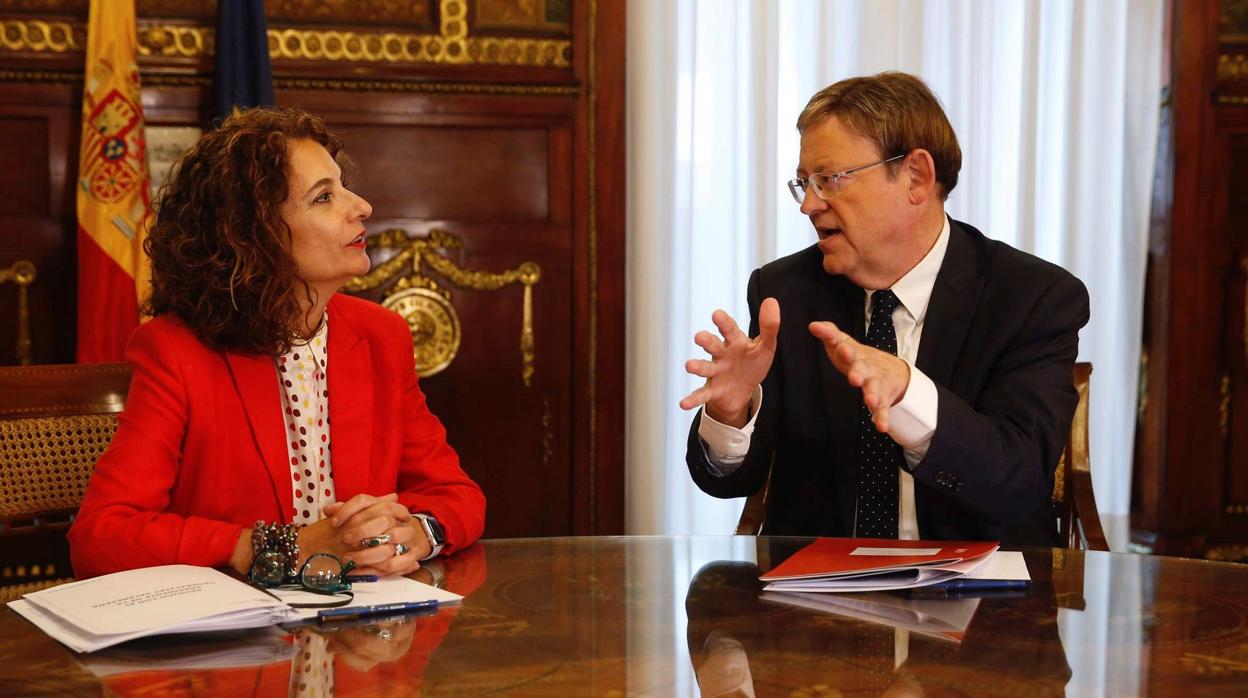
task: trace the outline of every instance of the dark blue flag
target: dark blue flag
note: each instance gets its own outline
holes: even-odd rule
[[[217,124],[236,107],[269,106],[275,104],[271,65],[266,34],[267,27],[263,0],[219,0],[217,29],[215,39],[215,84],[214,119]]]

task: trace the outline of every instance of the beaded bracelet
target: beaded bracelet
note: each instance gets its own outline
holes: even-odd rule
[[[271,524],[258,519],[253,527],[251,537],[253,560],[257,558],[263,553],[271,551],[277,551],[282,556],[287,577],[292,578],[296,576],[299,556],[299,547],[297,541],[298,532],[301,526],[294,524]]]

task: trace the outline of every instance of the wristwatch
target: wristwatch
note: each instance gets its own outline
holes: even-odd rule
[[[421,560],[427,560],[437,556],[441,552],[445,545],[445,535],[442,527],[432,515],[421,513],[413,513],[412,517],[418,520],[432,546],[430,553]]]

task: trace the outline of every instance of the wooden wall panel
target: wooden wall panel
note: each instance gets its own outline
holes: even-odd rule
[[[534,354],[532,384],[525,385],[520,340],[523,289],[517,284],[491,291],[463,289],[425,269],[449,293],[463,333],[458,355],[446,370],[421,380],[432,408],[442,419],[469,473],[481,482],[489,499],[487,537],[623,532],[623,141],[623,1],[487,2],[440,0],[407,3],[268,0],[270,44],[279,104],[299,105],[324,116],[358,166],[351,186],[374,205],[369,234],[396,227],[420,237],[439,229],[459,237],[463,247],[444,252],[461,269],[499,273],[529,261],[540,265],[542,279],[533,287]],[[0,145],[22,164],[0,178],[0,226],[0,251],[0,265],[17,252],[39,255],[37,361],[69,362],[74,354],[74,202],[86,0],[11,0],[0,4],[0,22],[10,41],[0,47]],[[147,125],[206,127],[211,104],[213,0],[138,0],[140,62]],[[12,361],[12,287],[0,286],[0,363]],[[395,252],[373,248],[375,266]],[[360,293],[381,300],[384,287]]]

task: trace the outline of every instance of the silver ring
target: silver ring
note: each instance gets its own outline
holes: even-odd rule
[[[396,557],[405,554],[410,549],[402,543],[396,543],[395,546],[395,550],[394,554]]]
[[[389,533],[384,533],[378,536],[364,539],[361,542],[364,547],[374,547],[388,543],[391,541],[391,537]]]

